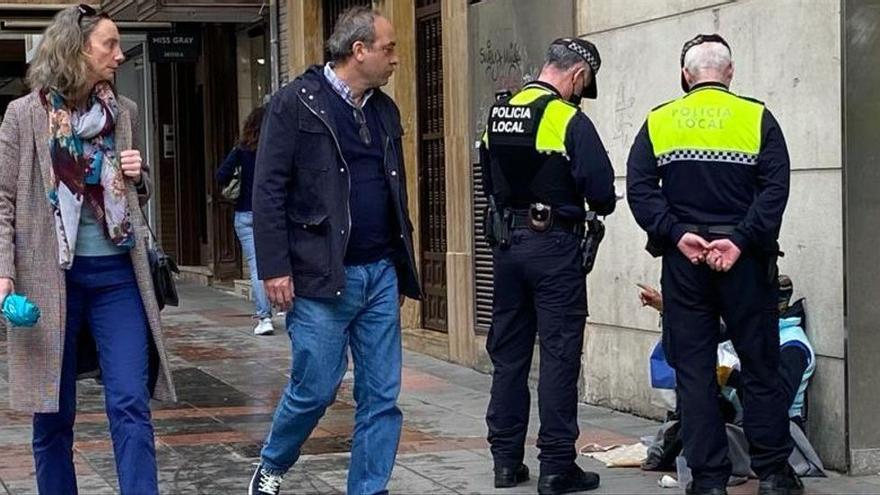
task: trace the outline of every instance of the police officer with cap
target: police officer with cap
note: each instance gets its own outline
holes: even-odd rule
[[[578,107],[582,97],[595,98],[597,93],[595,77],[602,61],[594,44],[578,38],[562,38],[551,43],[540,76],[515,95],[496,103],[491,109],[481,147],[484,188],[502,214],[497,216],[504,224],[494,240],[494,295],[493,320],[486,346],[494,366],[491,397],[487,413],[488,436],[494,461],[495,487],[512,487],[528,479],[529,472],[523,461],[530,406],[528,379],[536,335],[540,337],[539,411],[541,424],[538,437],[540,469],[538,493],[554,494],[593,489],[599,485],[599,475],[581,470],[576,464],[575,442],[579,434],[577,419],[577,388],[587,307],[585,273],[581,248],[586,214],[585,198],[593,214],[608,215],[615,209],[614,173],[602,142],[592,122]]]
[[[744,428],[750,447],[752,469],[760,478],[759,495],[791,495],[803,493],[803,485],[786,463],[793,445],[789,432],[787,409],[780,384],[776,261],[780,228],[789,193],[790,167],[788,151],[780,126],[762,102],[733,94],[729,88],[734,73],[730,47],[720,35],[699,35],[685,43],[681,55],[682,88],[687,95],[654,108],[635,139],[627,164],[628,201],[638,224],[648,233],[650,254],[662,256],[663,338],[668,361],[675,368],[682,415],[682,432],[685,455],[694,477],[687,494],[724,494],[731,470],[724,426],[717,403],[716,361],[719,321],[723,319],[741,361],[744,392]]]

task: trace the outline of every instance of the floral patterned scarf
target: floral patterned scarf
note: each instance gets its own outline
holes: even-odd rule
[[[50,137],[49,144],[55,188],[47,192],[54,213],[59,252],[59,265],[66,270],[72,265],[83,204],[91,209],[99,224],[103,224],[107,237],[117,246],[130,248],[135,244],[126,195],[127,188],[116,151],[115,138],[115,127],[118,110],[117,102],[113,88],[107,81],[96,84],[89,97],[86,112],[70,111],[62,95],[51,89],[41,93],[43,103],[48,112]]]

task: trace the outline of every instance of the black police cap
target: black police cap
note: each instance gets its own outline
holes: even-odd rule
[[[579,38],[560,38],[553,41],[551,45],[559,45],[564,46],[581,57],[592,70],[592,76],[590,85],[584,89],[583,98],[595,99],[597,95],[596,76],[601,65],[601,59],[598,50],[594,44],[586,40]]]

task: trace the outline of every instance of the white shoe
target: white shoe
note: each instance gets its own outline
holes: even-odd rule
[[[262,318],[259,323],[255,326],[254,331],[254,335],[258,336],[269,335],[274,334],[274,329],[271,318]]]

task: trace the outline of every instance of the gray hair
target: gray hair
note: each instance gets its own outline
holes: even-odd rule
[[[55,16],[52,23],[46,28],[27,73],[27,79],[31,88],[41,90],[52,88],[56,90],[67,100],[72,100],[84,91],[89,83],[89,66],[83,50],[87,41],[100,21],[107,18],[99,15],[83,16],[80,20],[80,13],[77,5],[60,10]]]
[[[587,65],[584,58],[580,55],[562,44],[551,44],[546,53],[545,58],[545,65],[550,65],[562,71],[565,71],[573,67],[578,63]]]
[[[326,47],[332,61],[339,62],[346,60],[353,54],[352,45],[359,41],[370,47],[376,39],[376,34],[374,25],[376,18],[381,16],[380,12],[368,7],[358,6],[345,10],[338,18],[333,32],[326,42]]]
[[[705,71],[722,71],[728,68],[732,62],[730,49],[718,42],[707,42],[695,46],[686,52],[684,59],[684,66],[688,73],[694,76],[699,76]]]

